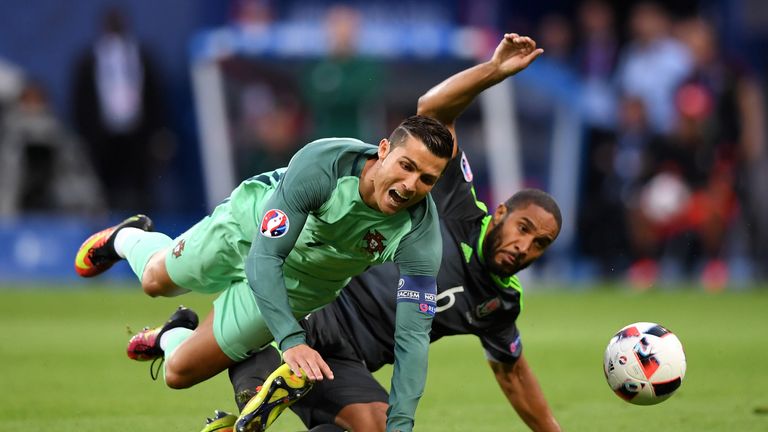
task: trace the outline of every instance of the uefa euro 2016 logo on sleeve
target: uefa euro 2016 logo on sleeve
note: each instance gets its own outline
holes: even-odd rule
[[[287,215],[282,211],[278,209],[272,209],[267,211],[262,220],[260,228],[260,231],[263,236],[270,238],[277,238],[281,237],[287,233],[289,228],[289,221]]]
[[[460,160],[462,173],[466,182],[472,182],[473,178],[473,174],[468,160],[465,153],[463,152],[462,151],[461,162]]]

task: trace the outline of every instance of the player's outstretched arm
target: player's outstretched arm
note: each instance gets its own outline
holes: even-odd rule
[[[542,49],[536,47],[536,42],[529,37],[521,36],[514,33],[507,33],[503,38],[495,50],[490,60],[455,74],[431,89],[419,98],[417,113],[434,118],[448,127],[454,135],[454,123],[456,119],[476,97],[481,92],[524,69],[543,53]]]
[[[557,432],[561,430],[548,405],[541,389],[525,358],[521,355],[515,364],[501,363],[489,360],[490,366],[503,392],[520,417],[533,431],[542,432]]]
[[[335,158],[322,146],[309,144],[296,153],[283,175],[275,191],[264,205],[264,213],[245,263],[245,271],[260,313],[271,334],[284,354],[284,359],[294,373],[301,377],[305,371],[310,380],[334,379],[331,370],[318,353],[307,345],[305,333],[294,316],[290,303],[283,272],[283,265],[296,243],[311,211],[320,208],[332,193],[336,183],[332,168]],[[301,286],[299,290],[311,290],[312,287]],[[274,172],[271,176],[280,175]]]
[[[420,304],[407,302],[398,302],[396,310],[396,322],[394,355],[395,359],[392,377],[386,428],[387,432],[409,432],[413,430],[415,413],[419,401],[423,393],[426,380],[432,314],[420,311]]]

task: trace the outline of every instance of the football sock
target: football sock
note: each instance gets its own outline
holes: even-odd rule
[[[156,232],[148,232],[137,228],[127,227],[118,231],[115,238],[114,244],[116,253],[127,260],[130,266],[141,282],[145,267],[149,260],[156,252],[168,247],[172,243],[172,239],[168,236],[162,233]]]
[[[114,243],[114,247],[115,251],[120,257],[124,259],[126,258],[125,252],[128,243],[133,244],[137,241],[136,234],[147,232],[138,228],[132,227],[126,227],[119,230],[115,236]]]
[[[165,332],[161,335],[160,342],[160,347],[163,351],[167,366],[167,361],[171,356],[177,347],[189,337],[193,332],[193,330],[182,327],[176,327]],[[165,377],[165,365],[162,370]]]
[[[194,331],[184,327],[175,327],[163,333],[160,339],[160,347],[165,354],[166,359],[190,334]]]

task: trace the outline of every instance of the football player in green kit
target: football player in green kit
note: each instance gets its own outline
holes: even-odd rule
[[[219,294],[208,317],[199,326],[194,312],[181,307],[163,326],[144,330],[130,339],[128,356],[141,361],[165,357],[165,383],[172,388],[187,388],[211,377],[275,341],[287,366],[279,368],[274,378],[286,387],[291,398],[300,396],[312,380],[333,379],[333,373],[319,353],[307,345],[305,333],[297,320],[333,301],[351,278],[375,264],[391,261],[399,265],[402,282],[397,291],[396,357],[386,429],[394,431],[410,431],[426,377],[430,327],[435,307],[436,277],[443,251],[434,201],[428,195],[453,155],[453,136],[441,123],[427,117],[414,116],[407,119],[376,146],[345,138],[323,139],[310,143],[296,153],[287,168],[253,177],[240,184],[214,211],[176,239],[152,231],[152,222],[141,214],[93,235],[82,244],[74,262],[77,272],[84,277],[97,276],[121,259],[126,259],[149,296],[173,296],[189,291]],[[247,420],[237,430],[260,430],[270,425],[283,406]]]

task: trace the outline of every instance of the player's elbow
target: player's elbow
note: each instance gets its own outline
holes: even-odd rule
[[[418,98],[417,105],[417,115],[425,115],[427,98],[426,95],[423,95]]]
[[[430,97],[428,93],[419,97],[417,104],[417,115],[432,117],[436,114],[432,108],[430,102]]]

